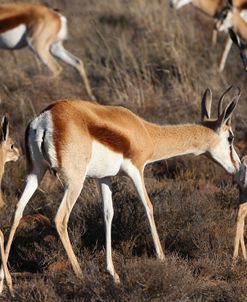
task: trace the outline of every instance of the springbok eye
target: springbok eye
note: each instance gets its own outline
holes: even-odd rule
[[[230,132],[229,138],[228,136],[228,140],[229,144],[232,144],[234,139],[234,137]]]
[[[11,147],[11,149],[14,149],[14,144],[12,144]]]

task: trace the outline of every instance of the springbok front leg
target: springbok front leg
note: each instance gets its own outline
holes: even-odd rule
[[[247,202],[245,203],[240,205],[239,207],[237,219],[236,231],[234,249],[233,257],[234,261],[238,256],[239,252],[239,245],[241,245],[242,253],[245,260],[247,260],[246,250],[244,238],[244,234],[245,218],[247,215]]]
[[[95,96],[93,95],[89,80],[88,79],[84,65],[83,61],[78,58],[65,49],[62,43],[62,41],[58,41],[58,42],[52,44],[50,49],[52,54],[63,61],[64,62],[70,65],[76,69],[80,75],[82,79],[86,89],[88,95],[92,100],[96,100]]]
[[[16,230],[23,215],[23,212],[27,204],[32,196],[36,190],[38,186],[39,181],[42,177],[44,175],[45,171],[43,171],[42,175],[34,174],[30,174],[27,178],[27,182],[25,188],[21,197],[16,207],[16,211],[14,215],[13,223],[11,228],[5,251],[6,263],[8,260],[10,250]],[[3,266],[1,267],[0,276],[0,294],[3,290],[4,272]]]
[[[219,67],[219,71],[222,72],[224,69],[227,58],[233,43],[230,37],[228,36],[226,41],[223,53],[221,59]]]
[[[112,254],[111,235],[111,231],[112,221],[114,213],[112,198],[111,182],[109,178],[103,178],[99,180],[101,191],[103,202],[104,215],[105,225],[106,248],[106,255],[107,271],[111,274],[113,278],[116,283],[119,283],[120,281],[119,277],[115,270],[112,259]]]
[[[154,244],[157,256],[160,260],[164,260],[165,256],[162,248],[157,230],[154,219],[153,208],[153,206],[147,194],[144,182],[143,173],[140,171],[134,166],[130,167],[129,167],[127,171],[125,171],[132,180],[136,188],[138,194],[145,208],[146,214],[148,218],[149,223]]]
[[[49,69],[53,74],[53,78],[54,77],[58,76],[62,69],[60,66],[52,56],[50,52],[51,45],[56,41],[57,37],[55,33],[56,33],[57,27],[55,20],[53,20],[53,21],[41,23],[42,24],[36,24],[36,26],[31,30],[33,30],[32,35],[27,36],[27,42],[29,46],[33,51],[40,59]]]
[[[5,253],[4,248],[4,236],[1,230],[0,231],[0,252],[2,261],[2,265],[4,274],[6,280],[7,286],[12,296],[13,296],[13,290],[12,283],[12,279],[8,269]]]

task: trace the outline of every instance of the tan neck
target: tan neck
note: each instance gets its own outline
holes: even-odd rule
[[[152,162],[176,156],[188,154],[193,154],[198,155],[203,153],[207,151],[209,145],[212,145],[212,140],[214,139],[213,130],[199,124],[184,124],[186,125],[165,126],[161,126],[149,125],[148,130],[153,138],[153,152],[152,156],[148,162]]]

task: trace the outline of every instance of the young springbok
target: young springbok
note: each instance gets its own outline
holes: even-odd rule
[[[65,192],[55,219],[56,228],[76,275],[80,277],[82,273],[80,266],[74,253],[68,236],[67,225],[71,211],[82,189],[84,181],[87,176],[99,179],[103,200],[104,215],[106,231],[106,257],[107,269],[117,283],[119,278],[112,261],[111,234],[111,227],[113,215],[112,193],[110,177],[123,172],[132,179],[146,211],[157,255],[160,260],[164,260],[164,255],[156,228],[153,212],[153,207],[145,188],[144,179],[144,169],[147,164],[179,155],[190,154],[198,155],[205,153],[223,167],[230,173],[234,173],[238,170],[240,161],[233,145],[233,135],[230,123],[232,114],[238,102],[240,92],[223,111],[222,104],[224,96],[229,89],[222,96],[219,103],[219,111],[217,119],[211,119],[211,109],[212,95],[211,90],[207,89],[202,99],[202,121],[197,124],[188,124],[160,126],[146,121],[125,108],[114,106],[105,106],[79,100],[60,100],[49,106],[28,125],[26,132],[27,182],[25,188],[17,206],[5,252],[6,258],[8,258],[12,241],[25,207],[36,190],[46,171],[51,168],[64,182]]]
[[[247,40],[247,3],[243,0],[239,1],[236,0],[232,2],[229,1],[229,5],[224,14],[224,18],[222,18],[217,22],[216,26],[219,31],[228,31],[232,41],[238,46],[244,67],[247,71],[247,54],[246,50],[247,46],[246,44]]]
[[[9,137],[9,125],[8,121],[6,117],[3,117],[0,128],[0,184],[2,183],[2,179],[4,172],[4,167],[6,162],[11,161],[16,161],[19,157],[19,153],[18,149],[14,146],[13,141],[11,137]],[[2,265],[7,284],[8,287],[11,293],[13,293],[12,288],[12,281],[7,265],[7,260],[5,256],[4,249],[4,237],[2,232],[0,229],[0,253],[2,261]],[[0,208],[3,207],[4,203],[2,196],[2,192],[0,187]]]
[[[87,93],[91,99],[95,99],[92,92],[86,73],[83,61],[76,57],[65,49],[63,46],[63,41],[68,37],[67,21],[66,17],[62,15],[58,12],[41,4],[15,3],[9,4],[0,4],[0,48],[11,50],[18,49],[29,46],[33,51],[50,70],[55,77],[60,73],[62,69],[55,60],[54,57],[61,59],[64,63],[68,64],[75,68],[79,73],[84,83]]]
[[[215,20],[215,24],[216,24],[221,21],[225,16],[225,10],[227,9],[228,5],[228,1],[226,0],[170,0],[171,6],[172,6],[177,9],[181,8],[181,7],[190,3],[192,4],[206,14],[214,18]],[[228,37],[227,37],[223,53],[221,57],[219,68],[219,70],[221,73],[224,69],[228,55],[232,45],[232,40]],[[220,31],[217,26],[215,25],[215,28],[213,29],[212,40],[212,45],[215,45],[217,37],[217,31]]]
[[[243,256],[245,260],[247,260],[246,247],[245,248],[244,234],[245,218],[247,214],[247,155],[246,155],[241,159],[241,163],[239,171],[235,176],[235,180],[239,186],[239,199],[240,205],[238,211],[237,223],[234,247],[233,259],[236,259],[238,256],[239,248],[239,244],[241,247]]]

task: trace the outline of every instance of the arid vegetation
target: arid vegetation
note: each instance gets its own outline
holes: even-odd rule
[[[231,177],[217,165],[206,158],[186,156],[165,161],[148,166],[145,172],[147,189],[154,206],[156,223],[167,259],[162,263],[156,259],[151,236],[144,210],[131,182],[127,177],[121,176],[113,178],[114,205],[113,236],[114,262],[122,282],[117,286],[105,270],[105,245],[102,207],[96,180],[88,179],[72,212],[69,224],[69,234],[84,273],[84,280],[79,280],[74,276],[61,243],[58,238],[53,219],[62,196],[62,186],[52,175],[47,175],[40,189],[28,205],[13,244],[9,261],[9,266],[12,273],[16,301],[42,302],[67,301],[246,301],[247,291],[247,264],[241,259],[232,266],[233,241],[235,230],[236,210],[238,206],[238,191]],[[210,19],[189,6],[179,11],[173,11],[166,0],[100,0],[77,0],[65,1],[51,0],[47,2],[68,17],[70,36],[65,47],[84,60],[93,91],[99,103],[125,106],[146,119],[161,124],[200,121],[200,100],[205,88],[209,87],[213,90],[215,101],[212,108],[216,111],[218,96],[230,85],[239,86],[243,91],[234,121],[236,140],[240,155],[246,153],[246,76],[236,46],[232,49],[224,72],[220,74],[217,69],[222,51],[225,37],[222,33],[215,49],[210,46],[212,23]],[[15,206],[24,186],[25,176],[24,132],[28,121],[52,101],[61,98],[86,98],[86,93],[78,75],[71,67],[62,64],[64,71],[58,79],[49,79],[49,72],[27,48],[12,53],[1,50],[0,65],[0,93],[2,114],[7,113],[12,127],[11,132],[23,154],[17,163],[8,163],[3,183],[5,205],[0,214],[1,227],[7,238]],[[11,301],[9,294],[5,291],[0,301]]]

